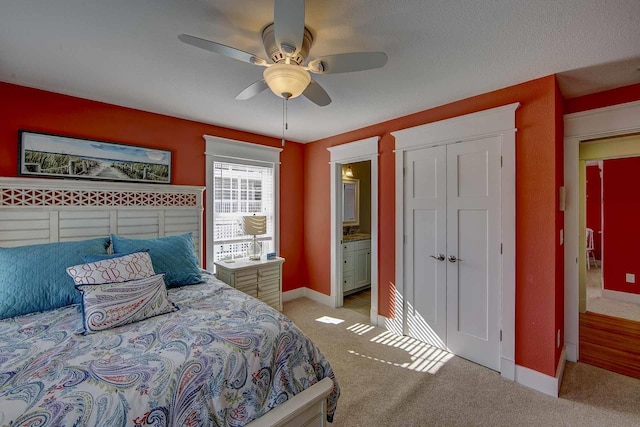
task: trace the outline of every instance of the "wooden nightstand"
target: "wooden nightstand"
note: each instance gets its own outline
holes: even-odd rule
[[[234,263],[229,263],[222,261],[215,262],[216,270],[216,277],[227,284],[241,291],[259,299],[280,311],[282,310],[282,265],[285,259],[278,257],[272,260],[263,259],[256,261],[251,261],[247,259],[236,259]]]

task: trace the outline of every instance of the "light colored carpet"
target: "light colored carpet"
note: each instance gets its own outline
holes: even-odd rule
[[[344,297],[343,302],[343,306],[344,308],[356,311],[366,316],[369,316],[371,303],[371,289],[369,288],[364,290]]]
[[[498,373],[463,359],[449,355],[406,338],[392,336],[385,329],[370,327],[367,316],[348,309],[332,309],[305,298],[285,302],[284,313],[312,338],[331,363],[342,390],[333,426],[476,426],[480,425],[503,426],[521,425],[532,426],[636,426],[640,425],[640,381],[583,364],[567,363],[559,399],[554,398],[503,379]],[[344,321],[338,324],[324,323],[315,320],[324,316]]]
[[[587,310],[592,312],[636,321],[640,321],[640,305],[632,303],[603,297],[602,295],[601,268],[592,268],[587,271],[586,277],[587,291]]]

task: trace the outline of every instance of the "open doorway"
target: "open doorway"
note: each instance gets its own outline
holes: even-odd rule
[[[635,226],[640,210],[640,194],[629,187],[629,183],[634,182],[640,177],[640,156],[586,161],[586,215],[586,311],[640,322],[640,295],[636,286],[637,262],[640,252],[633,243],[640,237],[640,230]],[[610,139],[604,142],[616,145],[616,139]],[[610,262],[604,264],[605,258]]]
[[[345,262],[349,263],[349,256],[344,255],[351,249],[351,260],[352,264],[355,256],[366,257],[366,262],[361,262],[357,264],[361,269],[356,272],[351,269],[351,276],[354,281],[352,290],[365,289],[366,282],[370,282],[370,291],[366,302],[360,302],[364,307],[368,302],[368,316],[371,324],[378,325],[378,141],[379,137],[373,137],[362,140],[327,148],[331,155],[330,169],[331,215],[331,296],[334,307],[342,307],[344,303]],[[370,194],[365,203],[370,213],[365,217],[371,222],[366,225],[369,239],[361,239],[355,238],[353,247],[345,248],[345,233],[352,235],[357,235],[358,228],[362,227],[359,220],[357,227],[353,222],[348,230],[343,223],[345,201],[343,195],[345,191],[343,180],[343,165],[345,178],[355,179],[358,172],[353,170],[353,165],[360,162],[368,164],[368,173],[361,172],[369,177],[369,190],[364,192]],[[355,197],[350,203],[350,217],[354,216],[353,209],[361,207],[355,205]],[[346,176],[349,165],[351,165],[353,177]],[[349,187],[350,194],[355,194],[355,187]],[[365,243],[369,245],[368,251],[364,248]]]
[[[580,222],[585,225],[583,252],[585,263],[580,265],[580,300],[585,302],[580,305],[579,325],[579,361],[640,379],[640,290],[637,286],[635,278],[640,272],[637,261],[640,256],[640,249],[633,243],[640,238],[640,229],[635,225],[640,214],[640,193],[633,184],[640,173],[640,151],[628,150],[634,146],[640,148],[640,136],[631,135],[583,142],[579,147],[580,194],[584,196],[584,202],[580,204]]]
[[[343,208],[342,225],[343,277],[342,283],[343,307],[360,313],[369,316],[371,305],[371,160],[342,164],[342,192]]]

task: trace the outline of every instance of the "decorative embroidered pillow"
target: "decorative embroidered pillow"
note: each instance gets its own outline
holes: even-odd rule
[[[150,277],[155,274],[150,256],[147,252],[138,252],[130,254],[101,260],[89,263],[72,266],[66,269],[67,273],[72,277],[76,285],[85,284],[102,284],[107,283],[122,282]]]
[[[164,280],[164,274],[159,274],[147,278],[119,283],[92,285],[77,285],[76,287],[82,294],[83,322],[86,333],[92,333],[136,322],[160,315],[179,310],[168,298]]]

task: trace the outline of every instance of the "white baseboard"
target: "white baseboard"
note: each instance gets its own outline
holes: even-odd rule
[[[541,392],[553,397],[558,397],[560,387],[566,361],[566,353],[565,348],[563,348],[555,375],[554,377],[544,374],[522,366],[516,365],[515,380],[517,383]]]
[[[305,297],[324,305],[331,307],[333,307],[333,299],[329,296],[321,293],[312,289],[306,287],[302,287],[290,291],[282,292],[282,298],[283,302],[289,301],[298,298]]]
[[[501,357],[500,372],[501,376],[506,379],[511,381],[515,381],[516,369],[516,365],[514,360],[503,357]]]
[[[303,287],[304,288],[299,288],[292,290],[283,292],[282,295],[282,301],[285,302],[300,298],[305,296],[304,293],[305,288]]]
[[[611,290],[603,289],[602,292],[602,297],[616,300],[629,303],[640,304],[640,294],[636,294]]]

